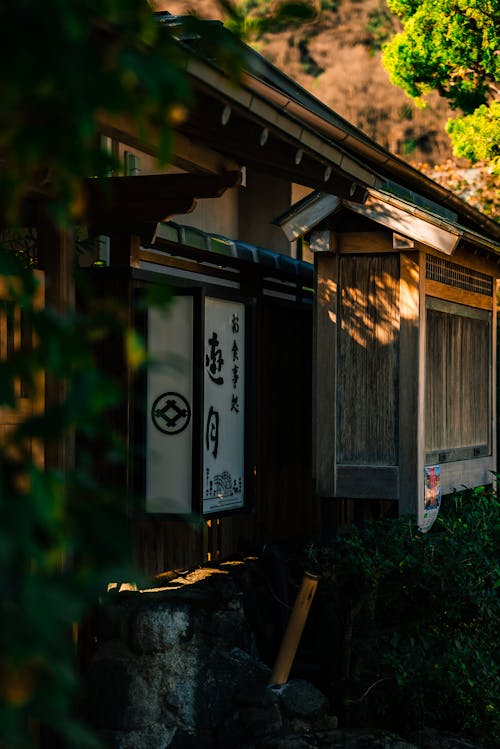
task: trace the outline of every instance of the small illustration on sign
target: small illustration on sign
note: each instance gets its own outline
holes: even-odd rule
[[[191,414],[191,409],[189,404],[185,397],[178,393],[172,392],[167,392],[157,397],[152,405],[151,414],[153,423],[158,430],[166,434],[173,435],[178,434],[185,430],[190,422]]]

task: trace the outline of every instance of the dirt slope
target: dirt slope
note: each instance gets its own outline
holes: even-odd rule
[[[382,65],[379,40],[386,33],[396,31],[396,22],[390,20],[383,0],[340,0],[336,12],[324,11],[317,21],[299,29],[265,37],[259,44],[259,51],[312,93],[383,146],[405,159],[417,162],[441,163],[451,156],[451,149],[444,128],[446,121],[452,114],[445,103],[435,95],[425,109],[419,109],[402,91],[391,84],[387,73]]]

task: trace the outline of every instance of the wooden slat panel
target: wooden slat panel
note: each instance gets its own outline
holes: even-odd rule
[[[388,232],[342,232],[337,235],[337,251],[341,253],[357,253],[368,254],[366,253],[394,252],[392,240],[392,233]]]
[[[398,458],[398,429],[399,313],[399,255],[384,255],[380,256],[354,256],[340,258],[341,307],[338,346],[338,414],[337,463],[365,465],[396,465]]]
[[[490,375],[489,371],[491,330],[489,320],[475,319],[434,309],[428,309],[426,322],[427,336],[426,368],[427,372],[426,389],[426,452],[476,445],[491,444],[490,429]]]
[[[472,487],[491,484],[494,478],[492,472],[496,470],[496,462],[493,456],[486,457],[443,464],[440,468],[441,474],[441,489],[443,494],[447,494],[451,493],[455,490],[460,491],[465,487]]]
[[[166,520],[156,517],[146,517],[135,521],[133,526],[136,562],[145,573],[152,576],[160,574],[171,569],[185,569],[206,560],[202,550],[202,542],[203,526],[202,521]]]
[[[399,469],[395,466],[357,466],[337,465],[337,491],[339,496],[348,497],[355,497],[359,499],[397,499],[399,495]]]

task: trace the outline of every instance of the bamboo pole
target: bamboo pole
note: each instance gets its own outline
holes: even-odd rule
[[[318,577],[308,572],[305,572],[287,626],[269,681],[269,685],[280,685],[286,683],[292,666],[313,598],[315,594],[318,582]]]

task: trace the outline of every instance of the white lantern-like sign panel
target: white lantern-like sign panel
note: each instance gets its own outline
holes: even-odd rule
[[[145,478],[146,512],[155,514],[186,515],[196,511],[206,515],[215,515],[243,508],[248,501],[248,482],[246,477],[248,432],[248,416],[246,411],[247,325],[247,304],[243,301],[208,295],[198,289],[187,293],[175,295],[166,312],[150,309],[147,314],[148,352],[151,364],[148,370],[146,388],[146,445]]]
[[[245,462],[245,307],[243,303],[209,297],[205,301],[204,339],[205,343],[204,355],[203,420],[203,466],[202,475],[203,513],[210,513],[243,507],[244,502]]]
[[[148,352],[151,363],[148,369],[147,381],[146,436],[146,511],[152,513],[164,513],[181,514],[190,513],[192,508],[192,495],[193,387],[193,296],[175,296],[166,311],[151,308],[148,312]]]

